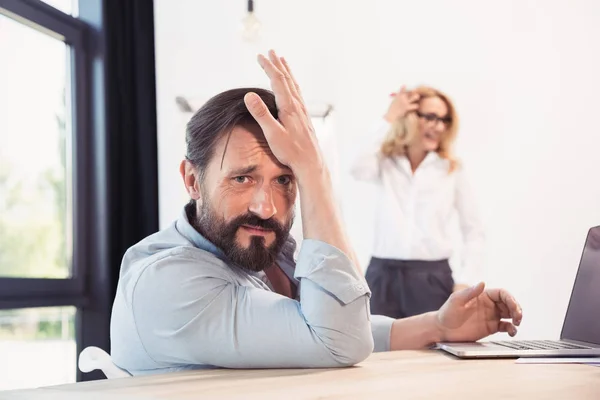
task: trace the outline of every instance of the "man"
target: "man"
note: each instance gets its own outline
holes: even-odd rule
[[[128,250],[124,257],[111,322],[112,358],[117,365],[135,375],[194,368],[287,368],[338,367],[355,365],[375,351],[423,348],[437,341],[475,340],[499,331],[514,335],[522,317],[520,306],[505,290],[484,290],[483,284],[455,293],[439,311],[399,320],[369,314],[369,291],[344,231],[332,194],[332,187],[298,86],[284,60],[271,51],[268,58],[259,55],[259,63],[270,79],[274,94],[263,89],[235,89],[215,96],[191,118],[187,131],[187,155],[179,169],[191,200],[178,220],[168,228],[148,237]],[[304,241],[296,262],[293,258],[294,242],[288,235],[294,216],[294,203],[298,193],[301,201]]]

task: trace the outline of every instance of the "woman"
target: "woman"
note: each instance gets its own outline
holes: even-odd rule
[[[365,277],[372,291],[371,313],[401,318],[439,309],[452,292],[478,282],[481,278],[483,232],[462,167],[453,156],[452,147],[457,135],[458,120],[455,108],[449,98],[439,91],[428,87],[419,87],[409,92],[403,88],[397,93],[392,94],[392,101],[383,119],[373,133],[377,143],[376,149],[358,158],[351,171],[357,180],[377,183],[379,193],[376,211],[375,247]],[[464,245],[461,273],[454,279],[449,259],[453,253],[451,231],[454,213],[458,214]]]

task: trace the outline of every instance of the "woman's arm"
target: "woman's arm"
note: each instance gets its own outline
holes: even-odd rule
[[[351,173],[355,179],[362,181],[373,182],[379,181],[380,177],[380,167],[381,155],[380,148],[386,135],[390,129],[392,123],[397,120],[405,117],[407,113],[418,109],[419,94],[407,91],[404,86],[396,93],[391,93],[392,100],[382,120],[377,123],[370,133],[370,137],[374,139],[374,145],[368,146],[366,151],[355,161],[351,169]]]

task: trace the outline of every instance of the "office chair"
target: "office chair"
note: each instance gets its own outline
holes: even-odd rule
[[[79,354],[78,365],[81,372],[88,373],[95,370],[101,370],[108,379],[127,377],[133,376],[131,374],[115,365],[112,361],[110,355],[100,348],[93,346],[87,347]]]

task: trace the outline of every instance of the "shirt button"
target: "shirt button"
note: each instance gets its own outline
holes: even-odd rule
[[[356,284],[355,287],[355,289],[359,290],[363,290],[364,288],[362,284]]]

